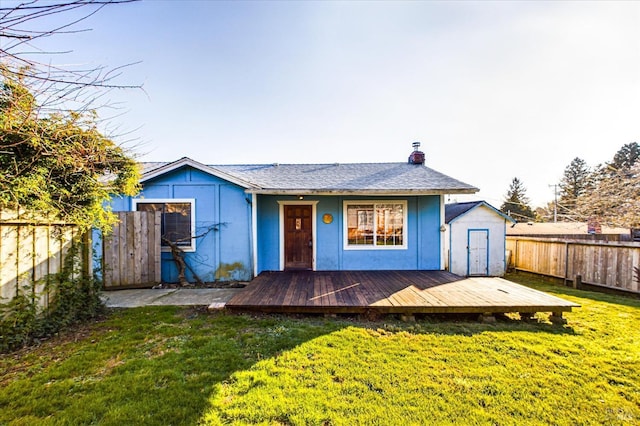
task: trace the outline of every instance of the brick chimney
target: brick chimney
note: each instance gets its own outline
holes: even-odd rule
[[[419,150],[420,146],[420,142],[413,142],[412,146],[414,150],[410,155],[408,159],[408,163],[411,164],[423,165],[425,162],[425,153]]]

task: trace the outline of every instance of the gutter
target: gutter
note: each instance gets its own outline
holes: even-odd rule
[[[261,188],[259,189],[247,189],[245,192],[249,194],[272,195],[289,195],[293,196],[306,195],[360,195],[383,196],[407,196],[430,195],[463,194],[474,194],[480,190],[476,188],[442,189],[418,190],[405,189],[395,190],[375,190],[361,189],[357,190],[339,189],[279,189]]]

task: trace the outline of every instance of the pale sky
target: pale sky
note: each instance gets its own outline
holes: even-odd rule
[[[51,62],[114,66],[140,61],[138,65],[125,69],[119,83],[144,85],[144,90],[110,92],[111,99],[121,105],[123,114],[110,120],[120,133],[130,130],[139,143],[135,149],[141,161],[172,161],[186,156],[207,164],[361,162],[406,161],[413,141],[421,141],[428,166],[481,189],[478,194],[458,200],[483,199],[499,208],[514,176],[523,181],[533,208],[554,200],[551,185],[558,182],[566,166],[578,155],[591,166],[611,160],[621,145],[640,140],[640,2],[390,2],[275,2],[149,1],[107,7],[79,26],[93,31],[50,38],[46,47],[74,52],[53,58]]]

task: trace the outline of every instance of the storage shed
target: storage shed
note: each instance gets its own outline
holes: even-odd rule
[[[505,239],[507,225],[516,221],[484,201],[474,201],[472,202],[455,203],[445,205],[445,237],[446,269],[458,275],[465,276],[500,276],[504,275],[506,268]]]

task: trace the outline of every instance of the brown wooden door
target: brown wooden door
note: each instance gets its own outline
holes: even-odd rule
[[[284,228],[284,247],[285,269],[312,269],[313,263],[312,216],[312,205],[284,205],[284,212],[285,219]]]

